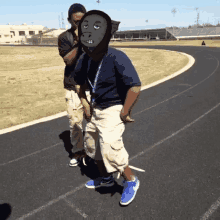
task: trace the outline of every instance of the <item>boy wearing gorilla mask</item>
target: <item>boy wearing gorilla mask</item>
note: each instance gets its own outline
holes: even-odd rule
[[[86,13],[82,18],[79,24],[79,39],[85,52],[78,60],[76,66],[73,76],[76,83],[76,89],[84,109],[85,116],[87,121],[85,129],[84,143],[84,147],[87,155],[96,161],[100,174],[99,178],[87,182],[86,187],[89,188],[108,187],[114,185],[114,179],[112,173],[116,172],[120,172],[124,178],[123,183],[124,187],[120,203],[122,205],[127,205],[132,202],[139,187],[139,181],[128,166],[128,154],[124,147],[122,136],[125,129],[125,123],[134,121],[130,116],[131,110],[140,92],[141,83],[137,73],[130,60],[124,52],[108,47],[112,35],[111,32],[112,26],[110,17],[102,11],[93,10]],[[91,95],[91,102],[88,101],[85,94],[85,89],[88,85]],[[99,141],[99,149],[96,147]]]

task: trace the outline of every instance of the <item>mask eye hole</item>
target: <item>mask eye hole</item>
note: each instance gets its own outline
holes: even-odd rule
[[[96,30],[100,29],[100,26],[96,25],[94,25],[94,27]]]

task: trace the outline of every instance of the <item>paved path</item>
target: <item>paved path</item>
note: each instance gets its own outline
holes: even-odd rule
[[[140,180],[140,187],[134,201],[127,207],[118,206],[122,188],[119,180],[116,186],[108,190],[101,189],[97,191],[86,189],[84,185],[90,176],[94,175],[89,168],[78,167],[68,168],[69,157],[58,135],[67,133],[68,127],[68,119],[64,117],[44,123],[35,125],[0,136],[1,146],[0,163],[1,173],[1,203],[8,203],[12,208],[11,219],[80,219],[86,218],[91,219],[169,219],[209,219],[216,220],[220,218],[220,137],[219,133],[220,127],[220,49],[212,48],[172,46],[148,46],[147,48],[167,49],[184,52],[193,56],[196,62],[188,71],[170,80],[152,88],[142,91],[139,101],[133,111],[133,117],[137,122],[126,125],[126,130],[124,134],[124,142],[130,156],[130,164],[147,171],[144,173],[136,172]]]

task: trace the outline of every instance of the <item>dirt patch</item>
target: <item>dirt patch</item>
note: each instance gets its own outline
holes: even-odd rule
[[[26,59],[24,60],[31,59],[35,58],[36,60],[36,57],[32,55],[16,55],[15,58],[17,60],[21,60]]]

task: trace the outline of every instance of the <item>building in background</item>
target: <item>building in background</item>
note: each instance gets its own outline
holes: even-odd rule
[[[24,23],[25,24],[19,25],[0,25],[0,43],[18,43],[26,41],[26,38],[30,37],[43,32],[48,29],[42,25],[28,25]]]
[[[115,32],[111,41],[131,41],[152,40],[195,40],[216,39],[220,39],[220,27],[216,26],[217,27],[206,27],[200,26],[198,27],[190,27],[186,28],[170,27],[158,29],[133,30],[121,31],[117,31]]]
[[[194,40],[198,39],[202,40],[207,39],[220,39],[220,25],[215,27],[209,27],[203,26],[183,28],[175,27],[170,27],[158,29],[131,30],[123,31],[118,31],[118,29],[120,22],[112,20],[112,36],[111,41],[129,41],[164,40]],[[67,30],[68,26],[65,28],[56,29],[54,28],[50,29],[41,25],[29,25],[25,24],[19,25],[0,25],[0,43],[24,43],[32,45],[48,44],[57,45],[57,39],[60,34]]]
[[[61,29],[53,29],[52,31],[52,28],[50,32],[47,32],[43,34],[45,38],[46,37],[57,37],[62,33],[67,30],[63,28],[59,28]]]
[[[161,28],[163,29],[152,29],[136,30],[118,31],[115,32],[111,41],[116,41],[120,40],[127,41],[135,41],[158,40],[173,40],[177,39],[165,28]]]

